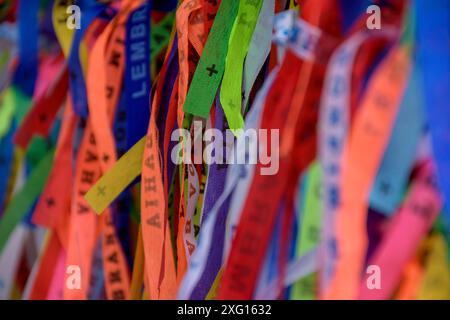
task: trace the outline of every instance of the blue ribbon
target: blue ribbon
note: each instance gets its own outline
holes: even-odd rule
[[[19,36],[18,42],[19,64],[13,78],[13,84],[28,96],[33,96],[34,89],[38,70],[38,42],[39,22],[38,20],[39,0],[20,0],[18,7],[18,14]]]
[[[129,231],[131,206],[130,206],[132,199],[131,200],[130,186],[121,193],[112,206],[113,210],[114,223],[117,235],[121,244],[128,263],[128,267],[132,268],[132,255],[130,243],[130,235]],[[117,151],[117,156],[120,157],[128,150],[127,145],[127,133],[129,128],[127,123],[128,115],[127,104],[124,91],[122,92],[115,115],[113,129]]]
[[[416,153],[419,140],[424,130],[424,117],[422,107],[423,100],[421,93],[420,72],[415,67],[411,77],[394,126],[389,144],[387,148],[375,181],[370,197],[370,205],[378,211],[389,216],[395,213],[395,211],[400,204],[406,191],[410,172],[414,163]]]
[[[94,0],[78,0],[76,3],[80,8],[82,14],[81,18],[80,29],[77,29],[74,36],[68,60],[69,75],[69,85],[72,96],[74,112],[78,115],[85,118],[88,116],[88,105],[85,81],[79,56],[79,52],[80,44],[89,26],[104,10],[106,6]]]
[[[339,0],[340,4],[342,16],[342,25],[344,33],[348,32],[352,27],[355,21],[362,15],[366,13],[366,8],[371,4],[371,0]]]
[[[448,229],[450,226],[450,212],[448,209],[448,202],[450,198],[450,90],[450,1],[446,0],[435,0],[431,1],[417,0],[414,3],[416,7],[417,35],[417,49],[418,61],[421,66],[423,74],[423,84],[426,106],[426,113],[428,118],[434,157],[437,167],[437,181],[444,198],[444,203],[447,208],[444,212],[444,219]]]
[[[127,106],[127,118],[128,126],[127,143],[129,149],[146,134],[148,126],[150,114],[150,92],[151,88],[150,67],[150,18],[152,1],[149,1],[132,12],[127,22],[126,29],[126,53],[125,76],[125,91]]]

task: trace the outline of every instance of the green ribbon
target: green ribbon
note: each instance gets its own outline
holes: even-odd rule
[[[322,209],[320,193],[321,173],[321,169],[319,164],[316,161],[310,168],[308,174],[306,183],[304,205],[302,217],[300,224],[299,236],[297,240],[297,256],[301,256],[317,247],[319,244],[321,228],[321,215]],[[313,300],[317,297],[315,291],[317,279],[317,274],[311,274],[295,283],[292,288],[292,299],[297,300]]]
[[[248,51],[251,39],[257,22],[261,7],[262,1],[257,2],[253,1],[244,0],[240,1],[239,8],[231,33],[229,44],[229,49],[226,58],[225,69],[220,94],[220,100],[230,129],[236,134],[234,130],[241,129],[244,127],[244,120],[241,113],[242,97],[242,88],[243,66],[245,57]]]
[[[22,189],[14,195],[6,209],[4,215],[0,220],[0,252],[1,252],[9,237],[17,225],[23,218],[32,206],[44,187],[53,163],[54,149],[50,150],[32,172]]]
[[[16,116],[18,123],[21,123],[26,114],[30,108],[32,103],[32,99],[13,86],[11,86],[5,90],[3,98],[1,102],[0,109],[0,139],[8,132],[14,116]]]
[[[160,55],[163,50],[169,43],[171,32],[172,27],[174,22],[174,18],[175,14],[171,13],[166,16],[156,25],[151,27],[151,62]]]
[[[225,62],[231,30],[238,11],[238,0],[224,0],[221,3],[209,35],[202,55],[200,59],[192,80],[183,108],[185,112],[201,117],[207,118],[225,69]]]

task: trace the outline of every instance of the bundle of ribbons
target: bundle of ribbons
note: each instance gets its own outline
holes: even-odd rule
[[[111,1],[77,0],[2,0],[0,8],[0,299],[450,299],[450,208],[450,66],[450,0],[123,0]]]

